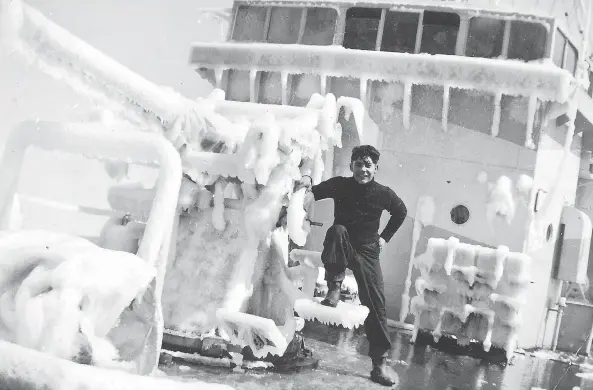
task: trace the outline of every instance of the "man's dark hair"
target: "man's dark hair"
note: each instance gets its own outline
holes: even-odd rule
[[[351,157],[351,161],[360,159],[364,159],[368,157],[372,160],[375,165],[379,162],[380,152],[374,147],[370,145],[361,145],[353,148]]]

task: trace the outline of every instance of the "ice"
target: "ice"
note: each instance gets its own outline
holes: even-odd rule
[[[66,359],[76,359],[88,345],[91,361],[97,364],[106,363],[117,358],[118,354],[106,337],[120,315],[133,299],[142,293],[156,274],[156,270],[141,259],[132,254],[104,249],[78,237],[41,231],[25,231],[21,232],[5,232],[0,234],[0,266],[2,270],[0,281],[2,312],[0,327],[0,338]]]
[[[457,240],[430,238],[426,252],[415,259],[415,265],[421,272],[421,276],[416,279],[417,296],[411,299],[410,311],[415,316],[413,342],[419,330],[431,331],[437,341],[442,335],[455,336],[458,340],[475,339],[481,341],[486,352],[494,345],[507,351],[507,358],[513,352],[520,323],[518,319],[525,304],[525,292],[530,282],[529,275],[531,260],[526,254],[510,252],[507,247],[501,246],[495,249],[462,243]],[[482,326],[481,320],[486,320],[486,327]]]
[[[305,222],[306,213],[304,207],[304,200],[306,189],[304,187],[292,195],[287,211],[288,229],[289,235],[295,244],[299,246],[305,246],[307,235],[310,228],[307,220]]]
[[[504,175],[499,177],[491,191],[489,201],[488,201],[486,213],[488,222],[491,224],[498,215],[504,218],[509,225],[514,218],[516,207],[513,195],[512,180]]]
[[[345,110],[345,120],[349,120],[351,115],[353,114],[359,138],[361,141],[361,143],[365,143],[365,135],[364,128],[366,112],[364,105],[361,100],[354,98],[350,97],[340,96],[337,101],[338,111],[343,107]]]
[[[215,184],[214,201],[214,207],[212,213],[212,224],[216,230],[221,231],[225,229],[226,222],[224,218],[224,187],[223,182],[219,181]]]
[[[232,390],[232,388],[226,385],[206,383],[195,379],[188,383],[169,379],[134,375],[118,370],[100,368],[83,365],[56,358],[43,353],[4,341],[0,341],[0,377],[9,380],[13,388],[29,388],[58,389],[63,388],[76,389],[83,388],[91,390],[188,390],[198,388],[208,390]]]
[[[318,303],[324,298],[316,298],[315,300],[305,299],[299,299],[295,301],[295,311],[303,318],[310,320],[316,320],[326,324],[341,325],[347,328],[355,328],[363,324],[367,316],[369,311],[366,306],[340,301],[336,308],[331,308]]]
[[[259,64],[265,64],[268,71],[287,71],[286,64],[300,73],[322,76],[329,73],[335,77],[360,78],[362,74],[367,79],[401,82],[406,84],[447,85],[452,88],[477,89],[495,94],[500,92],[514,96],[534,96],[544,101],[548,100],[562,102],[567,100],[571,91],[572,75],[546,61],[526,63],[519,60],[497,61],[485,58],[442,55],[418,54],[372,51],[359,52],[346,49],[340,46],[307,46],[260,43],[224,42],[226,43],[194,43],[190,62],[197,67],[218,66],[218,58],[225,58],[227,64],[245,64],[245,58],[257,58],[250,65],[257,69]]]
[[[516,184],[516,188],[520,195],[525,197],[528,198],[531,192],[533,185],[533,178],[530,176],[525,174],[521,174],[518,179]]]

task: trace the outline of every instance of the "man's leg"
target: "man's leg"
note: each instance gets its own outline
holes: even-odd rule
[[[332,307],[336,307],[340,298],[341,285],[345,276],[345,271],[354,254],[354,251],[350,242],[348,233],[345,227],[341,225],[333,225],[328,230],[324,242],[324,247],[321,255],[321,259],[325,268],[325,277],[328,287],[328,292],[325,298],[320,304]]]
[[[350,266],[356,279],[361,303],[369,308],[369,314],[365,321],[365,330],[369,345],[369,355],[373,363],[373,369],[371,373],[371,379],[376,382],[388,386],[392,386],[395,382],[391,375],[386,372],[386,359],[391,348],[391,342],[387,324],[383,279],[380,264],[378,243],[360,245],[356,250],[357,254]]]

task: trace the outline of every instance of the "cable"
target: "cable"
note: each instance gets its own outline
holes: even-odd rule
[[[557,390],[558,387],[565,376],[572,366],[574,364],[570,360],[568,366],[559,379],[557,383],[552,390]],[[587,340],[586,339],[582,345],[581,343],[581,345],[576,352],[576,355],[579,355],[578,354],[583,347],[584,347],[587,342]]]

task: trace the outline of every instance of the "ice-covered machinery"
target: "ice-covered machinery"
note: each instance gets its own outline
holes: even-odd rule
[[[81,124],[66,124],[42,122],[24,123],[13,131],[6,144],[6,150],[0,168],[0,198],[1,202],[0,217],[0,229],[4,231],[11,230],[14,206],[18,182],[26,151],[31,147],[97,157],[104,159],[124,160],[146,164],[156,164],[161,169],[153,200],[137,255],[141,259],[152,268],[156,270],[155,277],[144,294],[143,290],[138,297],[139,311],[145,314],[140,317],[145,326],[146,334],[143,338],[145,342],[133,356],[139,371],[144,374],[150,374],[157,366],[163,329],[161,294],[166,264],[168,259],[181,177],[181,162],[178,154],[173,147],[159,136],[150,134],[109,132],[92,126]],[[104,336],[130,301],[123,302],[119,312],[112,312],[111,325],[107,324],[107,328],[97,332]],[[112,302],[117,310],[118,305]]]
[[[186,177],[177,211],[179,234],[173,234],[177,250],[172,252],[166,276],[184,275],[182,264],[189,265],[201,281],[198,305],[181,314],[184,320],[172,322],[169,327],[186,335],[205,337],[213,333],[241,346],[249,346],[255,355],[282,354],[295,329],[292,307],[307,318],[350,326],[360,325],[366,316],[365,307],[352,307],[356,315],[341,315],[339,310],[324,309],[316,312],[312,297],[299,292],[293,283],[304,274],[287,271],[286,262],[277,265],[278,259],[287,259],[283,242],[289,242],[275,227],[281,208],[295,202],[291,183],[302,173],[310,174],[317,183],[324,173],[325,151],[341,144],[341,130],[337,120],[340,107],[352,103],[335,99],[330,93],[326,96],[314,95],[306,108],[227,102],[214,92],[213,99],[189,100],[171,90],[157,86],[126,68],[53,23],[36,10],[20,1],[2,1],[0,11],[2,46],[18,52],[48,74],[63,81],[114,114],[125,126],[164,135],[179,152]],[[194,283],[185,283],[186,293],[168,290],[166,277],[164,286],[165,326],[172,317],[168,310],[174,310],[181,296],[192,297]],[[115,209],[132,203],[139,191],[121,188],[115,190],[113,200]],[[294,213],[290,213],[286,229],[290,235],[306,236],[306,221],[294,219]],[[144,233],[139,256],[158,247],[158,240],[145,240],[152,228]],[[288,300],[279,315],[270,298],[283,294]],[[229,266],[223,270],[211,267],[214,259]],[[58,148],[61,144],[43,134],[40,138]],[[81,140],[65,142],[62,146],[85,146]],[[160,308],[154,305],[156,319],[160,318]],[[160,330],[153,340],[160,344]],[[154,298],[160,293],[160,287],[153,291]],[[93,135],[103,146],[100,135]],[[201,251],[206,257],[194,256]],[[208,252],[203,246],[213,245]]]
[[[508,358],[515,352],[517,333],[521,324],[521,310],[525,303],[525,293],[530,282],[530,272],[531,258],[525,254],[509,252],[507,247],[501,246],[495,249],[461,243],[454,237],[447,240],[430,238],[426,252],[414,259],[414,266],[421,271],[421,276],[416,279],[416,295],[411,301],[411,311],[415,318],[413,340],[414,342],[419,331],[431,332],[437,342],[442,335],[455,336],[460,344],[468,344],[472,340],[481,342],[486,352],[493,346],[505,350]]]

